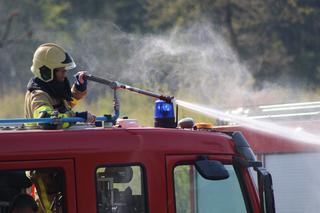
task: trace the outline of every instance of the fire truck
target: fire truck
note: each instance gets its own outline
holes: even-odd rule
[[[98,118],[95,125],[74,125],[67,129],[48,130],[37,128],[28,128],[23,125],[8,128],[8,124],[39,123],[57,123],[66,122],[75,123],[83,120],[79,118],[1,119],[0,136],[0,212],[8,212],[13,199],[21,193],[30,194],[37,202],[41,212],[51,212],[86,213],[90,212],[107,213],[167,213],[245,212],[275,212],[271,175],[256,158],[251,148],[240,131],[216,131],[208,124],[194,124],[191,119],[183,119],[177,122],[171,97],[156,94],[114,82],[92,77],[91,79],[111,85],[115,92],[115,112],[113,116],[106,115]],[[133,119],[119,119],[119,105],[115,91],[120,88],[127,89],[158,98],[155,103],[155,127],[142,127]]]

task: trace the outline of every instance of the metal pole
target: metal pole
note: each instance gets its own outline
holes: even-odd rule
[[[117,87],[116,83],[115,82],[108,79],[105,79],[91,75],[92,74],[87,74],[85,78],[88,80],[96,82],[107,85],[108,86],[112,88],[113,89]]]
[[[115,82],[117,83],[117,87],[123,89],[124,89],[137,93],[152,97],[169,102],[171,102],[171,100],[175,97],[167,96],[163,95],[154,93],[149,91],[143,90],[139,88],[134,87],[124,84],[123,84],[119,82]]]
[[[112,115],[112,121],[113,125],[115,125],[120,113],[120,103],[119,98],[117,93],[117,89],[113,89],[114,95],[114,111],[115,113],[113,117]]]
[[[127,90],[141,94],[152,97],[169,102],[171,102],[174,97],[170,96],[167,96],[159,94],[154,93],[149,91],[143,90],[139,88],[129,86],[120,82],[114,81],[108,80],[110,79],[105,79],[88,74],[89,75],[86,75],[87,80],[93,81],[96,82],[107,85],[113,89],[123,89]]]

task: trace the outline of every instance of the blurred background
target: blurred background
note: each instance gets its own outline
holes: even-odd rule
[[[205,0],[201,1],[127,0],[112,1],[108,0],[76,1],[45,0],[41,1],[21,0],[0,0],[0,77],[0,117],[23,117],[23,101],[27,82],[32,76],[30,68],[34,51],[41,44],[47,42],[55,42],[63,46],[73,57],[77,65],[76,69],[69,72],[69,80],[78,70],[86,70],[94,75],[120,81],[149,90],[175,96],[181,99],[209,105],[223,109],[279,103],[317,100],[319,95],[320,65],[319,61],[320,51],[320,1],[309,1],[293,0],[275,1]],[[98,114],[105,114],[112,109],[111,90],[90,81],[88,96],[76,110],[86,109]],[[139,118],[143,124],[151,124],[153,119],[146,119],[145,113],[152,115],[152,100],[133,94],[122,93],[122,115]]]

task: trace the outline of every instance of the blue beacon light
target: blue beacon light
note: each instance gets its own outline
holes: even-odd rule
[[[162,100],[157,100],[155,101],[154,116],[154,120],[155,118],[154,125],[156,127],[170,128],[174,128],[176,127],[174,111],[173,103]]]

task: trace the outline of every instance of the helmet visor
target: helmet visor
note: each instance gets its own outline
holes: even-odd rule
[[[65,53],[65,59],[62,63],[64,66],[65,64],[65,69],[68,70],[72,69],[76,67],[76,63],[75,65],[73,58],[67,53]]]

